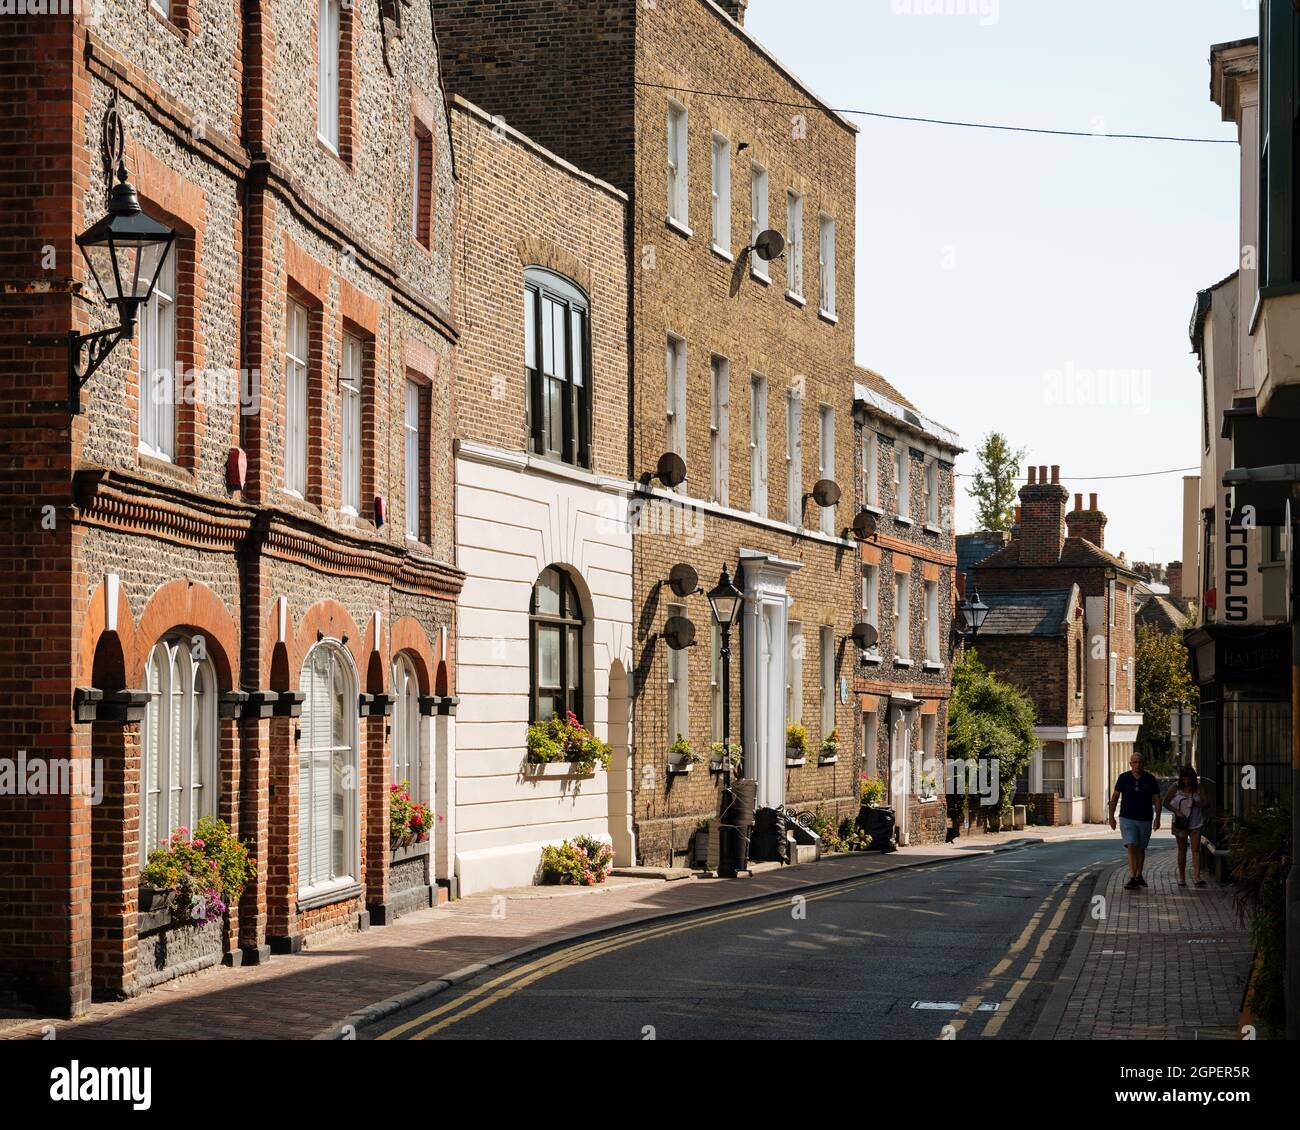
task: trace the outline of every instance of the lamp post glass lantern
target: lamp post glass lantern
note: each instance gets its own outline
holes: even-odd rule
[[[122,339],[133,336],[139,307],[150,298],[177,233],[142,210],[135,187],[131,185],[123,158],[124,134],[115,100],[107,110],[101,140],[101,154],[106,175],[113,169],[118,182],[111,190],[107,214],[75,239],[105,300],[118,309],[120,325],[88,334],[69,333],[69,408],[75,414],[80,412],[80,389]]]
[[[982,601],[976,589],[957,607],[962,619],[964,634],[974,641],[990,610],[988,606]]]

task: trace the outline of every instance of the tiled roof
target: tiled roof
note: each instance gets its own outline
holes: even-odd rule
[[[1059,560],[1046,567],[1083,568],[1113,568],[1133,577],[1140,576],[1132,568],[1113,555],[1083,538],[1069,537],[1065,539]],[[1015,539],[1003,549],[982,561],[974,568],[1032,568],[1037,566],[1022,566],[1020,558],[1022,545],[1021,539]]]
[[[1181,632],[1187,625],[1187,613],[1170,598],[1154,593],[1138,612],[1136,618],[1139,625],[1152,625],[1165,632]]]
[[[957,569],[958,573],[964,573],[1006,545],[1006,535],[1000,532],[980,532],[963,535],[959,535],[956,539]]]
[[[980,595],[990,610],[978,636],[1055,636],[1063,633],[1063,625],[1067,618],[1072,590],[1063,589],[1022,592],[989,592]]]
[[[887,380],[882,376],[874,371],[861,366],[856,366],[856,374],[858,381],[873,391],[907,408],[918,411],[915,405],[911,402]]]

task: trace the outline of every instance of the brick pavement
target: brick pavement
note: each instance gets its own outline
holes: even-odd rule
[[[1106,917],[1101,923],[1085,917],[1084,929],[1034,1032],[1035,1039],[1238,1039],[1238,1023],[1254,951],[1246,929],[1238,923],[1232,904],[1232,888],[1207,877],[1207,888],[1190,886],[1179,888],[1172,842],[1149,855],[1146,873],[1149,889],[1133,892],[1122,889],[1128,873],[1124,866],[1115,867],[1097,884],[1096,893],[1105,897]]]

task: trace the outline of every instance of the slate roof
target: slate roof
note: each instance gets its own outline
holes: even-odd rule
[[[1168,597],[1154,593],[1135,615],[1138,625],[1152,625],[1166,633],[1181,632],[1187,625],[1187,612]]]
[[[1134,578],[1141,576],[1117,557],[1083,538],[1066,537],[1059,560],[1046,567],[1085,568],[1103,567],[1116,569]],[[1003,549],[975,565],[976,571],[988,568],[1022,568],[1020,558],[1023,542],[1016,538]],[[1026,568],[1036,568],[1044,566],[1022,566]]]
[[[957,572],[963,574],[1002,548],[1007,544],[1006,534],[999,532],[980,531],[975,533],[958,535],[956,539]]]
[[[1073,589],[1016,592],[981,592],[981,599],[990,609],[978,636],[1057,636],[1063,634],[1063,624],[1067,618]]]

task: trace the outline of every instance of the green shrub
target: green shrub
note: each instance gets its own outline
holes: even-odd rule
[[[583,772],[593,772],[597,763],[608,769],[612,761],[612,747],[591,734],[570,710],[562,721],[557,714],[547,721],[531,723],[527,729],[526,740],[529,761],[534,763],[569,762]]]
[[[613,854],[611,846],[589,836],[581,835],[559,845],[547,845],[542,850],[542,878],[545,883],[573,884],[585,886],[603,884],[612,870]]]
[[[1230,861],[1232,877],[1237,886],[1234,902],[1240,921],[1248,923],[1258,958],[1248,1003],[1255,1016],[1271,1035],[1281,1037],[1285,1031],[1286,887],[1293,850],[1290,805],[1282,800],[1259,805],[1254,812],[1233,820],[1230,841]]]
[[[787,729],[787,737],[786,746],[791,756],[800,757],[806,756],[808,749],[808,738],[806,728],[800,723],[796,722],[790,724]]]

